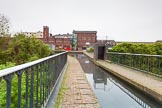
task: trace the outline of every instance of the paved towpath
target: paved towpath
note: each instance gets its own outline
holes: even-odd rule
[[[96,97],[90,85],[87,80],[83,70],[80,65],[77,59],[73,57],[69,56],[68,57],[68,63],[69,63],[67,71],[67,76],[65,80],[65,86],[68,88],[65,93],[64,99],[61,105],[59,106],[62,108],[100,108],[100,106]]]
[[[119,77],[124,80],[140,89],[141,90],[149,94],[158,100],[162,102],[162,78],[159,78],[142,72],[132,69],[126,67],[111,63],[109,63],[103,60],[99,60],[95,61],[93,59],[93,54],[92,54],[85,52],[83,53],[85,54],[94,62],[99,66],[100,66],[105,69],[107,70],[118,77]]]

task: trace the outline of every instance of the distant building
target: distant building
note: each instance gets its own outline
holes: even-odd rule
[[[76,44],[77,50],[81,50],[85,49],[89,46],[94,46],[94,45],[97,41],[97,34],[96,36],[97,32],[98,31],[77,31],[73,30],[73,34],[76,36],[77,40],[77,46]]]
[[[55,50],[55,39],[51,36],[53,35],[49,33],[49,27],[47,26],[43,26],[43,38],[38,38],[40,39],[46,44],[48,44],[51,49],[54,50]]]
[[[55,39],[55,43],[56,49],[62,49],[67,50],[71,50],[71,44],[72,34],[66,33],[68,34],[58,34],[53,36]]]
[[[49,38],[50,34],[49,33],[49,27],[47,26],[43,26],[43,38],[45,39]]]
[[[23,34],[29,37],[33,36],[37,36],[35,37],[41,40],[46,44],[48,44],[51,49],[54,50],[55,48],[55,39],[51,36],[53,35],[49,33],[49,27],[47,26],[43,26],[43,32],[40,31],[36,32],[20,32]]]
[[[43,38],[43,32],[39,31],[37,32],[20,32],[23,34],[29,37],[34,36],[36,36],[36,38]]]
[[[36,32],[20,32],[23,34],[29,37],[35,35],[33,36],[37,36],[35,37],[39,39],[44,43],[49,45],[51,49],[56,50],[54,49],[58,49],[71,50],[71,42],[72,34],[66,33],[68,34],[61,34],[53,35],[49,33],[49,27],[47,26],[43,26],[43,32],[40,31]]]
[[[141,44],[152,44],[156,42],[137,42],[125,41],[116,41],[117,44],[124,43],[128,43]]]
[[[162,40],[158,40],[155,42],[159,42],[162,43]]]
[[[97,43],[100,44],[104,43],[105,44],[109,44],[110,46],[114,46],[118,43],[115,42],[115,40],[97,40]]]

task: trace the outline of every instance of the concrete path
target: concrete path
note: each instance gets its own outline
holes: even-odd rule
[[[68,88],[65,93],[64,99],[60,107],[63,108],[100,108],[100,106],[96,97],[90,85],[87,80],[83,70],[80,65],[77,59],[73,57],[69,56],[68,57],[68,63],[69,63],[67,71],[67,76],[65,82],[65,86]]]
[[[99,66],[105,69],[111,73],[127,82],[141,90],[150,95],[156,99],[162,102],[162,78],[159,78],[142,72],[132,69],[126,67],[111,63],[109,63],[103,60],[99,60],[95,61],[93,59],[93,54],[90,54],[86,52],[83,53],[86,54],[91,60],[92,61],[98,65]]]

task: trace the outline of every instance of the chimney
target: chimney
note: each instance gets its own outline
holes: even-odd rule
[[[49,36],[49,27],[47,26],[43,26],[43,38],[47,39]]]

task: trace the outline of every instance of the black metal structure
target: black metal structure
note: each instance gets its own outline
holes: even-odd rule
[[[3,92],[4,88],[6,90],[3,95],[5,96],[4,100],[6,100],[4,105],[4,101],[0,101],[0,108],[38,108],[42,108],[46,107],[46,105],[52,92],[55,87],[57,80],[60,75],[62,70],[66,64],[67,62],[67,52],[62,52],[64,53],[61,53],[44,58],[31,62],[20,65],[6,69],[0,71],[0,92]]]

